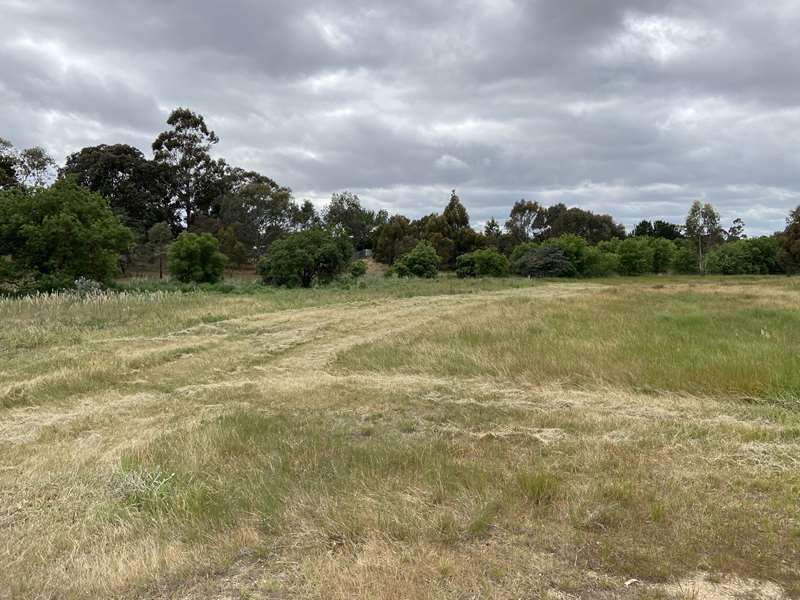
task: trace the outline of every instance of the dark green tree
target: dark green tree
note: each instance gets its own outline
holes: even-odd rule
[[[554,239],[566,234],[572,234],[580,236],[591,245],[616,238],[622,239],[626,236],[624,226],[614,222],[611,216],[599,214],[577,208],[568,208],[563,204],[558,204],[547,208],[546,213],[546,230],[541,234],[542,239]]]
[[[633,234],[635,236],[640,237],[644,236],[653,237],[655,236],[654,226],[649,220],[643,220],[638,223],[634,229]]]
[[[448,204],[445,208],[442,215],[444,222],[451,233],[461,229],[469,228],[469,217],[466,209],[461,202],[455,190],[453,190]]]
[[[8,140],[0,137],[0,191],[16,188],[19,184],[16,171],[17,161],[13,146]]]
[[[382,263],[390,265],[394,263],[397,258],[413,249],[418,241],[416,229],[407,218],[401,215],[393,215],[386,224],[380,227],[376,237],[374,252],[375,259]]]
[[[502,236],[502,230],[493,216],[489,221],[487,221],[484,227],[484,235],[487,245],[496,248],[500,247]]]
[[[58,180],[51,187],[39,187],[27,190],[19,189],[0,192],[0,256],[9,257],[15,273],[36,281],[40,288],[51,289],[70,286],[74,280],[81,277],[108,284],[118,272],[117,257],[128,248],[132,240],[131,232],[119,222],[102,197],[79,186],[73,179]]]
[[[309,200],[304,200],[302,204],[294,206],[292,212],[292,220],[294,231],[300,231],[322,227],[322,221],[313,203]]]
[[[266,284],[291,287],[310,287],[316,283],[325,284],[346,271],[352,259],[353,247],[345,236],[335,237],[328,231],[320,229],[311,229],[291,234],[273,243],[266,254],[259,263],[258,270]]]
[[[557,245],[548,244],[541,246],[535,246],[530,248],[515,260],[511,265],[513,272],[521,276],[538,278],[543,277],[562,277],[567,276],[573,271],[573,267]]]
[[[682,239],[683,235],[681,231],[681,226],[661,220],[655,220],[653,223],[653,236],[659,238],[670,240]]]
[[[73,176],[80,185],[103,196],[108,202],[112,210],[124,224],[136,232],[142,239],[154,224],[167,222],[175,234],[179,229],[179,219],[169,201],[170,182],[169,171],[164,165],[146,159],[140,150],[125,144],[89,146],[67,157],[65,165],[60,171],[60,177]]]
[[[777,258],[778,264],[784,269],[787,274],[793,274],[800,273],[800,206],[799,206],[791,212],[787,220],[787,226],[783,233],[779,235],[780,246]]]

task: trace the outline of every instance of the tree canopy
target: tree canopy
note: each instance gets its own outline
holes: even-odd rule
[[[46,188],[17,189],[0,192],[0,256],[9,256],[14,269],[21,279],[30,279],[40,288],[47,289],[68,286],[80,276],[108,284],[118,272],[117,256],[127,249],[132,240],[131,232],[122,225],[101,196],[81,187],[72,179],[63,179]]]

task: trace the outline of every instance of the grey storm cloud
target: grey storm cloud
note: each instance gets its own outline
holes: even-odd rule
[[[692,200],[712,201],[726,220],[743,217],[751,234],[780,230],[790,209],[800,203],[800,4],[793,0],[756,3],[746,0],[522,0],[304,0],[156,1],[0,0],[0,134],[20,146],[43,145],[58,159],[89,144],[126,142],[147,150],[173,107],[186,106],[203,114],[222,140],[216,151],[235,164],[260,171],[293,188],[297,196],[323,202],[335,191],[351,189],[369,205],[414,216],[440,210],[455,187],[476,223],[506,216],[512,203],[521,198],[563,203],[609,213],[629,227],[643,217],[682,220]]]

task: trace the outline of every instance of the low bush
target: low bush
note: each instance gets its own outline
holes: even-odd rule
[[[565,277],[574,272],[573,266],[558,246],[549,244],[539,247],[531,248],[511,265],[515,274],[528,277]]]
[[[456,275],[461,278],[472,277],[499,277],[506,276],[509,271],[509,262],[507,258],[494,249],[482,249],[459,256],[456,261]]]
[[[367,266],[366,261],[360,260],[352,263],[350,270],[350,274],[353,279],[358,279],[366,275],[367,271]]]
[[[781,272],[777,259],[779,251],[779,241],[774,237],[760,237],[762,238],[745,239],[732,242],[719,246],[709,253],[706,260],[707,273],[728,275],[751,274],[772,274]]]
[[[435,249],[430,242],[423,240],[418,243],[414,249],[400,257],[386,274],[394,274],[400,277],[410,277],[435,278],[438,274],[440,258]]]
[[[208,283],[215,283],[221,280],[227,259],[219,250],[219,241],[212,235],[208,233],[199,234],[191,233],[182,233],[169,247],[167,257],[168,270],[173,277],[181,282]]]

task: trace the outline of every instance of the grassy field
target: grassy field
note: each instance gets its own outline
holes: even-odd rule
[[[134,283],[118,294],[80,299],[64,296],[0,300],[0,598],[425,598],[429,599],[610,598],[711,599],[800,598],[800,280],[783,278],[656,278],[545,282],[510,280],[400,282],[374,277],[350,289],[274,290],[243,284],[224,291],[146,292]]]

